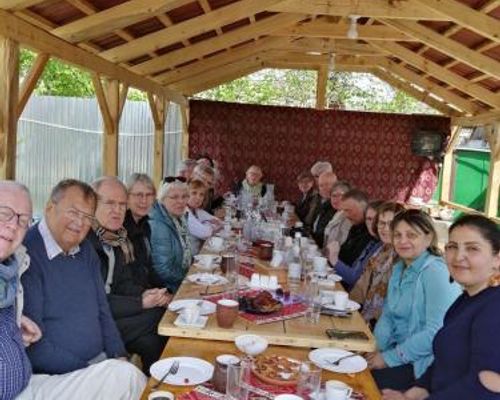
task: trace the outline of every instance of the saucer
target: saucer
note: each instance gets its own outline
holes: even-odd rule
[[[174,325],[178,327],[192,328],[201,329],[205,327],[208,320],[208,316],[202,316],[200,315],[196,321],[192,323],[188,323],[184,320],[184,316],[183,314],[179,314],[179,315],[174,322]]]

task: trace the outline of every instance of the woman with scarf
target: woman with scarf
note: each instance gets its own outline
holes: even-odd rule
[[[135,257],[132,243],[127,236],[127,231],[123,226],[127,205],[127,190],[124,184],[115,177],[103,177],[91,184],[99,197],[95,214],[96,218],[88,237],[95,249],[101,261],[101,271],[112,313],[128,352],[141,355],[144,373],[149,373],[149,368],[151,364],[158,360],[164,348],[166,339],[156,333],[158,324],[165,311],[165,307],[171,299],[165,288],[154,288],[150,285],[144,268]]]
[[[184,178],[174,177],[166,177],[158,195],[158,199],[153,206],[150,214],[151,240],[153,267],[164,285],[173,295],[179,287],[187,273],[192,261],[192,255],[190,245],[190,240],[186,217],[187,206],[189,197],[188,188]]]
[[[393,202],[384,202],[377,208],[372,230],[377,238],[382,242],[382,246],[368,259],[364,270],[361,276],[354,286],[350,293],[350,298],[358,303],[362,304],[362,317],[373,327],[380,316],[387,291],[388,282],[391,276],[393,266],[397,260],[397,255],[392,244],[392,238],[390,225],[396,214],[404,210],[403,205]]]

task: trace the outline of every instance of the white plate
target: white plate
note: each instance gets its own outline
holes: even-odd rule
[[[168,307],[168,311],[177,312],[184,308],[193,305],[195,305],[201,300],[197,299],[185,299],[181,300],[177,300],[170,303]],[[216,305],[212,302],[203,299],[201,306],[201,315],[208,315],[214,313],[216,310]]]
[[[331,303],[323,304],[324,308],[336,311],[338,311],[353,312],[358,310],[362,307],[361,306],[360,304],[352,300],[348,300],[347,305],[345,309],[340,309],[335,306],[335,304]],[[332,299],[328,300],[331,301],[331,300]]]
[[[180,327],[191,328],[200,329],[204,328],[208,320],[208,316],[199,316],[197,320],[198,321],[196,321],[192,323],[187,323],[184,319],[184,315],[180,313],[174,322],[174,326]]]
[[[319,393],[310,395],[311,399],[316,400],[327,400],[326,393],[324,389],[321,389],[321,391]],[[354,399],[351,397],[349,397],[347,400]]]
[[[192,283],[209,286],[216,285],[224,285],[228,283],[228,280],[224,277],[220,275],[211,274],[207,273],[196,273],[187,276],[187,280]]]
[[[213,365],[206,361],[198,358],[188,357],[173,357],[160,360],[151,365],[150,370],[151,375],[157,380],[160,380],[170,368],[174,361],[179,361],[180,364],[178,372],[174,375],[170,375],[165,379],[164,383],[172,385],[183,386],[191,386],[203,383],[211,379],[213,374],[214,369]]]
[[[342,349],[332,348],[320,348],[310,352],[308,356],[311,362],[312,362],[319,367],[333,372],[342,373],[355,373],[363,371],[367,368],[367,361],[362,357],[360,355],[343,360],[338,366],[336,366],[325,361],[328,360],[334,362],[341,357],[352,354],[354,353]]]

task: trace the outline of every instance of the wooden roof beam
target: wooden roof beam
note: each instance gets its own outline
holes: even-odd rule
[[[500,43],[500,21],[481,12],[477,11],[466,5],[455,0],[414,0],[417,2],[441,14],[446,17],[448,17],[461,26],[477,33],[495,42]]]
[[[52,34],[72,43],[79,42],[92,39],[131,25],[140,21],[159,15],[192,2],[194,0],[131,0],[100,12],[80,19],[52,30]]]
[[[229,32],[217,37],[199,42],[191,46],[174,51],[137,65],[130,69],[136,73],[143,75],[152,74],[198,58],[246,41],[251,39],[256,35],[267,35],[288,25],[293,24],[305,18],[302,14],[285,14],[281,15],[276,15],[260,20],[254,24],[242,27]]]
[[[222,84],[227,83],[258,71],[262,69],[263,67],[262,63],[257,63],[257,64],[246,66],[248,67],[240,67],[226,71],[225,76],[220,76],[216,78],[202,82],[197,86],[186,87],[184,93],[187,95],[192,95],[213,88]]]
[[[357,43],[352,43],[352,41],[337,40],[331,39],[307,38],[301,38],[287,43],[280,47],[281,50],[329,53],[334,53],[338,55],[348,55],[371,56],[380,56],[385,54],[385,52],[375,49],[372,45]]]
[[[267,5],[279,3],[284,0],[241,0],[197,17],[185,21],[159,31],[148,34],[128,43],[113,48],[103,52],[99,55],[108,60],[114,62],[123,62],[181,41],[181,40],[195,36],[209,31],[224,25],[260,12],[265,10]]]
[[[500,94],[496,94],[481,86],[472,82],[449,70],[417,54],[403,46],[395,43],[386,43],[371,41],[369,43],[375,48],[386,51],[388,53],[432,76],[487,104],[495,108],[500,108]]]
[[[293,52],[282,51],[278,50],[279,51],[267,51],[265,57],[268,59],[278,60],[284,62],[289,62],[297,64],[304,64],[319,65],[321,66],[329,64],[329,55],[315,55]],[[386,62],[387,59],[383,57],[369,57],[342,55],[338,55],[335,59],[335,64],[365,66],[375,66]]]
[[[5,11],[0,10],[0,35],[9,37],[27,46],[60,59],[71,64],[78,66],[86,70],[100,74],[109,78],[116,79],[144,91],[154,93],[158,95],[163,95],[167,98],[179,104],[187,103],[185,97],[178,93],[163,87],[149,79],[138,75],[124,68],[109,62],[101,58],[51,35],[45,31],[32,25]]]
[[[452,125],[469,126],[478,126],[490,124],[495,123],[500,121],[500,111],[496,110],[487,112],[471,117],[457,117],[452,119]]]
[[[382,66],[392,73],[400,77],[441,98],[448,103],[469,114],[477,114],[486,110],[450,91],[428,80],[424,77],[410,70],[403,66],[391,61],[387,61],[385,64],[381,64],[378,66]]]
[[[375,69],[372,73],[379,78],[395,88],[404,92],[413,97],[417,100],[422,102],[435,109],[445,115],[456,116],[461,114],[454,109],[450,107],[444,103],[432,97],[430,97],[428,92],[418,90],[410,84],[395,77],[389,73],[380,69]]]
[[[155,76],[154,79],[166,85],[171,84],[177,81],[183,80],[217,67],[222,67],[263,51],[273,48],[277,48],[288,43],[288,38],[274,38],[268,37],[252,43],[247,44],[231,50],[196,62],[183,67],[176,68],[170,71]]]
[[[489,57],[472,50],[456,41],[445,37],[438,33],[416,22],[408,21],[400,21],[386,19],[382,19],[383,23],[408,34],[412,36],[416,39],[464,63],[497,79],[500,79],[500,63]]]
[[[30,7],[41,3],[47,0],[0,0],[0,7],[1,9],[10,10],[18,10]]]
[[[317,19],[313,21],[307,22],[278,31],[273,35],[278,36],[295,36],[315,38],[347,39],[347,32],[350,24],[342,23],[337,24]],[[409,41],[414,40],[409,36],[399,31],[384,25],[361,25],[357,27],[358,33],[358,38],[362,40],[404,41]],[[350,43],[355,43],[351,39]]]
[[[265,68],[282,69],[305,70],[318,70],[322,67],[320,65],[304,64],[298,64],[290,62],[275,60],[267,60],[269,61],[264,61],[263,65]],[[344,65],[340,64],[335,66],[335,72],[348,72],[365,73],[371,73],[374,67],[355,65]]]
[[[397,18],[419,20],[443,20],[443,16],[432,10],[422,7],[410,0],[393,2],[393,4],[386,0],[358,0],[354,1],[350,0],[288,0],[272,5],[270,4],[267,10],[277,12],[284,12],[303,13],[321,15],[341,16],[358,15],[366,17],[383,18]]]

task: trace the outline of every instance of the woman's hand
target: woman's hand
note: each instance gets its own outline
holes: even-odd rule
[[[383,400],[423,400],[429,397],[429,393],[426,389],[419,387],[415,386],[403,393],[398,391],[396,391],[389,389],[384,389],[382,392],[383,396]]]
[[[497,373],[492,371],[481,371],[479,374],[479,379],[482,385],[488,389],[488,390],[496,393],[500,393],[500,374]]]
[[[42,337],[42,333],[40,329],[37,324],[26,316],[22,315],[21,317],[20,326],[23,343],[27,347],[32,344],[38,341]]]
[[[368,363],[368,367],[371,369],[379,369],[386,368],[387,366],[385,362],[381,353],[377,351],[378,352],[368,353],[366,357]]]

